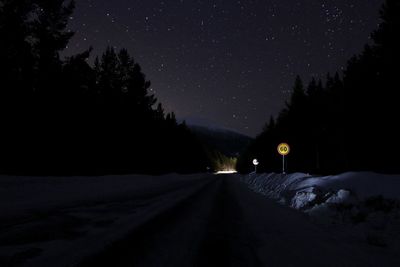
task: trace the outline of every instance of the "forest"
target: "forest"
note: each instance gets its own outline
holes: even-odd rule
[[[75,8],[75,1],[55,0],[0,0],[0,173],[24,175],[89,175],[127,173],[142,173],[159,174],[171,172],[187,173],[207,171],[237,161],[208,147],[193,134],[184,123],[178,123],[173,112],[166,113],[162,105],[149,90],[151,85],[139,65],[126,49],[117,50],[110,46],[90,64],[92,48],[67,58],[59,56],[75,34],[67,28],[69,19]],[[251,172],[253,168],[251,162],[256,157],[259,161],[258,171],[281,171],[281,160],[276,151],[276,146],[283,141],[291,144],[291,152],[286,158],[287,170],[321,174],[368,170],[377,172],[394,173],[400,171],[398,152],[400,148],[400,130],[397,126],[399,111],[398,96],[399,84],[400,40],[400,2],[396,0],[386,0],[381,10],[381,23],[371,35],[371,42],[365,46],[362,52],[349,60],[344,71],[326,75],[325,79],[313,78],[309,81],[303,81],[301,77],[296,78],[291,95],[281,112],[266,123],[264,129],[239,157],[236,168],[241,172]]]
[[[288,172],[304,172],[318,174],[329,174],[347,171],[371,171],[387,173],[396,173],[400,172],[399,156],[400,142],[399,138],[400,132],[398,125],[400,110],[398,95],[400,88],[399,80],[400,44],[400,2],[396,0],[386,0],[380,12],[381,22],[378,27],[371,35],[371,43],[366,45],[361,54],[353,57],[349,60],[343,73],[328,74],[324,80],[313,78],[305,85],[300,76],[296,78],[290,99],[286,102],[286,106],[277,117],[271,117],[270,121],[266,124],[262,132],[241,156],[238,161],[238,170],[242,172],[250,172],[253,168],[251,162],[254,157],[260,161],[259,172],[273,171],[277,172],[282,170],[282,159],[278,154],[276,148],[279,143],[286,142],[291,145],[291,152],[286,158]]]
[[[184,123],[178,123],[173,112],[166,114],[161,103],[149,92],[150,82],[143,73],[140,66],[124,48],[118,51],[110,47],[100,56],[95,59],[94,64],[89,64],[91,49],[65,59],[61,58],[60,54],[67,45],[74,33],[67,29],[68,20],[75,8],[75,1],[53,0],[0,0],[0,7],[0,88],[0,173],[23,175],[90,175],[128,173],[141,173],[158,174],[170,172],[203,172],[212,163],[207,148],[197,140]]]

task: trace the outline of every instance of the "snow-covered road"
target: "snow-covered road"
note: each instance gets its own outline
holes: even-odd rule
[[[332,234],[328,229],[316,225],[303,213],[277,204],[251,191],[241,182],[239,175],[222,175],[200,174],[188,176],[172,175],[157,177],[135,176],[56,178],[38,178],[0,177],[0,266],[208,266],[396,266],[400,266],[400,261],[393,257],[385,257],[368,247],[354,246],[344,243],[340,237]]]

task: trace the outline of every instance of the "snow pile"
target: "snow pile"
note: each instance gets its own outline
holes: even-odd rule
[[[350,172],[339,175],[315,177],[304,173],[296,173],[285,175],[272,173],[268,174],[251,174],[247,176],[243,176],[242,179],[252,190],[277,200],[281,203],[285,204],[297,209],[306,210],[310,210],[322,205],[324,206],[332,204],[344,204],[357,203],[373,197],[380,196],[386,199],[400,199],[400,175],[387,175],[365,172]]]
[[[300,209],[306,207],[311,203],[315,202],[319,193],[317,188],[313,187],[309,187],[309,188],[304,189],[296,192],[295,196],[292,198],[291,202],[291,206],[297,209]]]
[[[340,189],[337,193],[332,194],[332,196],[327,199],[326,202],[327,203],[348,203],[353,202],[354,198],[349,190]]]
[[[365,172],[350,172],[338,175],[315,177],[301,173],[296,173],[287,175],[277,174],[251,174],[240,178],[254,191],[260,193],[283,204],[304,212],[311,216],[313,220],[334,230],[336,234],[341,235],[350,243],[357,243],[361,246],[367,245],[382,248],[387,248],[390,253],[398,254],[400,250],[400,175],[387,175]]]

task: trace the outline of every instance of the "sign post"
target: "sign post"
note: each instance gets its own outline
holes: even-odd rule
[[[283,161],[282,173],[285,174],[285,156],[289,154],[290,150],[290,146],[286,143],[282,143],[278,145],[277,150],[280,155],[282,155],[282,163]]]
[[[255,171],[254,171],[256,174],[257,170],[257,165],[259,165],[259,163],[257,159],[255,159],[253,160],[253,164],[255,167]]]

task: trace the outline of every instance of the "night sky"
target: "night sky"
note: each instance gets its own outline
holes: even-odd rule
[[[307,82],[311,76],[324,78],[327,73],[342,69],[351,56],[360,52],[369,39],[369,35],[379,22],[379,9],[384,0],[329,0],[325,1],[307,0],[164,0],[78,0],[76,9],[69,26],[76,34],[65,51],[65,56],[81,52],[90,46],[94,47],[93,55],[101,54],[108,45],[118,48],[127,48],[141,66],[148,79],[152,82],[151,90],[162,103],[167,111],[174,111],[179,119],[184,119],[188,122],[231,129],[252,136],[258,134],[271,115],[276,116],[290,94],[295,76],[299,74]]]

